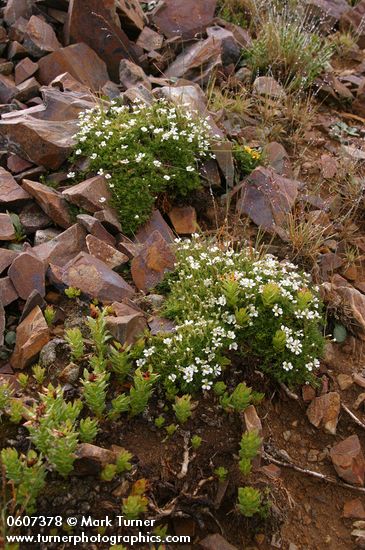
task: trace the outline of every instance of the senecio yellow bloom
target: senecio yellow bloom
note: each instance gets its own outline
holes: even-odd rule
[[[248,146],[244,146],[244,150],[255,160],[259,160],[261,156],[261,154],[257,151],[253,150],[252,148]]]

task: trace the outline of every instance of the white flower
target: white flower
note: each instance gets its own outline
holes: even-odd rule
[[[93,153],[90,158],[93,160],[95,160],[97,157],[98,156],[97,153]]]
[[[113,177],[109,174],[105,174],[105,178],[107,179],[111,179]]]
[[[101,168],[100,168],[97,173],[97,174],[101,176],[104,175],[104,170]]]
[[[169,175],[164,175],[163,178],[168,181],[169,180],[171,179]]]
[[[281,307],[277,304],[276,303],[272,309],[272,313],[273,312],[275,317],[277,317],[283,314],[283,311]]]
[[[76,155],[80,155],[82,152],[82,150],[81,149],[77,149],[75,153]]]
[[[154,166],[159,167],[163,164],[159,161],[157,160],[156,160],[153,161]]]
[[[107,199],[105,197],[101,197],[99,200],[99,203],[105,203]]]
[[[74,176],[76,175],[75,172],[69,172],[67,175],[67,177],[71,179],[76,177]]]
[[[187,166],[186,169],[187,172],[193,172],[195,170],[193,166]]]

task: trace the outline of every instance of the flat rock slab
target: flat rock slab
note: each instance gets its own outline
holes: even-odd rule
[[[10,266],[14,260],[19,254],[19,252],[2,248],[0,252],[0,274]]]
[[[0,298],[2,302],[4,307],[12,303],[16,300],[18,299],[18,295],[13,284],[12,283],[9,277],[4,277],[0,279]]]
[[[51,188],[43,184],[29,180],[23,180],[23,187],[36,201],[41,208],[54,223],[65,229],[71,226],[71,217],[67,203],[62,194]]]
[[[9,241],[14,240],[15,236],[15,232],[13,224],[10,215],[6,214],[0,214],[0,241]]]
[[[72,260],[62,267],[57,266],[53,264],[50,265],[50,280],[56,284],[70,286],[80,289],[83,293],[104,303],[110,303],[114,301],[121,301],[125,298],[133,296],[134,292],[133,288],[119,275],[106,266],[103,262],[86,253],[82,252]]]
[[[128,256],[119,251],[112,246],[92,235],[88,235],[86,238],[86,243],[89,253],[94,257],[102,261],[105,265],[111,269],[114,269],[128,262],[129,260]]]
[[[153,288],[162,281],[165,275],[169,271],[173,271],[175,263],[175,257],[170,247],[163,237],[158,231],[154,231],[144,244],[137,256],[132,260],[131,269],[133,280],[139,290],[147,291]]]
[[[336,434],[336,429],[341,406],[340,395],[336,392],[330,392],[313,399],[307,410],[307,416],[312,425],[318,428],[321,426],[328,433],[334,435]]]
[[[41,310],[37,305],[30,314],[18,325],[16,333],[16,343],[14,352],[10,359],[11,366],[15,369],[23,369],[30,365],[37,357],[41,350],[48,342],[50,338],[49,329]]]
[[[50,263],[60,266],[63,266],[75,257],[81,252],[86,250],[86,244],[85,239],[87,234],[84,228],[77,224],[75,224],[50,241],[40,245],[33,247],[32,252],[38,256],[46,266]]]
[[[18,184],[12,175],[7,171],[4,168],[0,167],[0,204],[5,205],[20,201],[30,200],[30,195]]]
[[[45,268],[43,262],[34,255],[26,252],[17,255],[9,269],[9,276],[18,294],[22,299],[26,300],[35,289],[44,297],[45,295]]]
[[[96,54],[94,50],[84,43],[78,43],[58,50],[40,59],[39,64],[38,79],[40,83],[48,85],[58,76],[64,73],[68,73],[73,76],[76,80],[94,91],[99,91],[110,80],[106,66],[103,60]],[[95,35],[90,35],[90,40],[94,40]],[[97,25],[101,26],[99,20]]]
[[[97,177],[90,178],[63,191],[63,196],[70,202],[88,212],[93,213],[100,211],[102,202],[109,202],[111,198],[111,195],[104,176],[95,176]]]
[[[152,21],[156,26],[166,37],[171,38],[180,36],[185,39],[193,38],[197,33],[201,33],[205,31],[206,27],[212,23],[217,5],[217,0],[206,0],[202,1],[188,0],[181,2],[181,0],[165,0],[162,4],[157,7],[152,17]]]
[[[356,485],[364,485],[365,465],[365,461],[361,446],[360,441],[357,435],[352,435],[334,446],[330,451],[330,456],[334,466],[338,475],[348,483]]]
[[[54,121],[46,121],[40,120],[20,112],[18,116],[0,120],[0,134],[7,141],[9,149],[35,164],[43,166],[49,169],[58,169],[70,155],[73,149],[75,142],[74,136],[78,130],[77,122],[75,120],[62,122]]]

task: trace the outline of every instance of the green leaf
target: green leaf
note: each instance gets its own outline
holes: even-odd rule
[[[336,324],[333,331],[333,336],[337,343],[342,343],[346,340],[347,336],[347,331],[345,327],[341,324]]]

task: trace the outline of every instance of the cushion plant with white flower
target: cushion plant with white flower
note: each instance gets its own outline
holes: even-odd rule
[[[119,213],[124,233],[131,235],[149,218],[156,198],[159,194],[167,192],[171,198],[187,196],[201,185],[199,170],[201,162],[212,155],[211,151],[212,139],[208,121],[184,108],[171,105],[166,100],[160,99],[150,106],[136,101],[130,108],[113,101],[109,107],[101,105],[80,114],[79,123],[79,130],[75,137],[77,142],[74,158],[86,157],[90,160],[86,173],[79,175],[83,177],[93,174],[105,175],[111,192],[112,204]],[[73,178],[77,177],[73,170],[68,177]]]
[[[312,381],[324,346],[322,327],[323,322],[318,288],[311,285],[310,276],[299,271],[296,266],[288,262],[282,262],[270,255],[261,256],[250,248],[234,249],[227,244],[220,246],[205,241],[195,236],[192,241],[178,242],[176,246],[177,269],[168,279],[169,292],[162,314],[178,322],[174,333],[148,337],[142,354],[138,360],[138,365],[160,373],[168,392],[209,390],[236,353],[254,361],[254,365],[278,381],[293,385]]]

